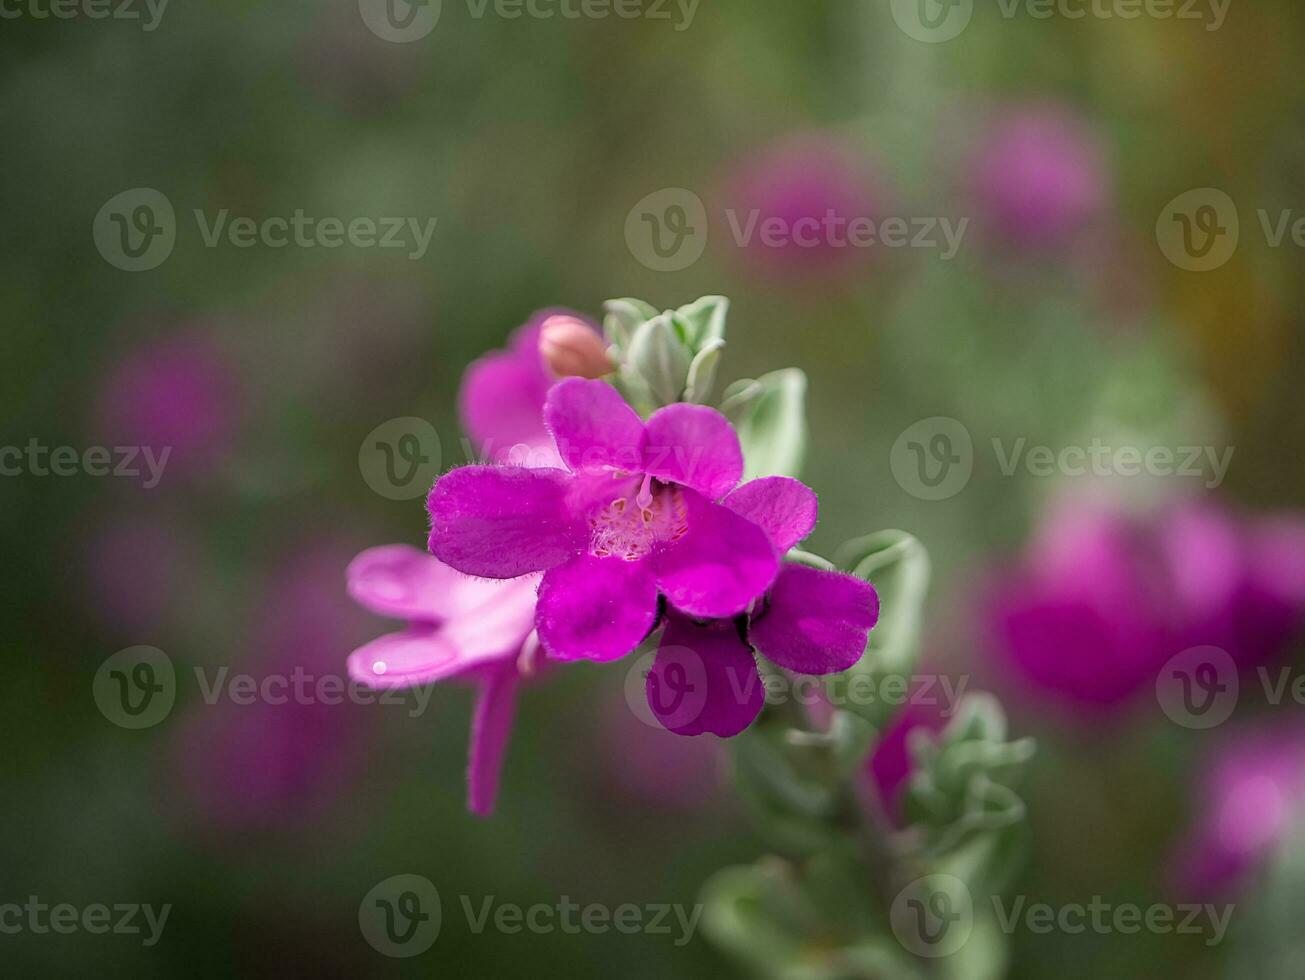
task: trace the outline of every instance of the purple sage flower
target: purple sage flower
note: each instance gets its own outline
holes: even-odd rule
[[[613,660],[631,651],[652,629],[658,617],[659,591],[678,611],[706,619],[739,614],[774,581],[780,564],[763,529],[716,501],[732,490],[742,475],[743,459],[738,439],[724,415],[703,405],[673,404],[654,413],[646,424],[608,383],[571,377],[558,383],[548,394],[544,417],[567,469],[479,466],[457,468],[437,481],[427,502],[433,524],[428,547],[438,559],[467,574],[503,580],[543,570],[536,621],[541,639],[557,659]]]
[[[974,191],[990,225],[1009,242],[1026,249],[1061,246],[1105,209],[1108,198],[1107,170],[1099,144],[1089,126],[1060,107],[1037,106],[1010,110],[992,126],[971,165]]]
[[[580,315],[565,309],[540,310],[512,334],[507,349],[488,353],[471,364],[465,372],[459,394],[459,410],[463,425],[479,452],[497,462],[516,461],[523,455],[534,465],[557,466],[562,464],[543,419],[543,405],[549,389],[557,380],[540,348],[545,326],[563,325],[571,329],[578,325],[590,327],[596,339],[600,336],[597,327]]]
[[[1264,728],[1239,732],[1222,742],[1206,762],[1196,793],[1198,819],[1177,845],[1173,858],[1172,875],[1176,889],[1186,899],[1206,901],[1234,896],[1276,848],[1305,807],[1305,731],[1297,726],[1286,728]]]
[[[348,592],[357,602],[376,613],[407,621],[407,629],[375,639],[350,654],[347,670],[353,679],[376,689],[405,688],[457,678],[471,681],[477,688],[468,771],[468,808],[482,817],[492,813],[514,715],[516,690],[520,680],[538,670],[534,617],[538,576],[526,576],[502,582],[472,579],[407,544],[370,548],[357,556],[347,569]]]
[[[189,332],[144,346],[126,354],[106,381],[100,393],[97,408],[97,427],[116,444],[148,447],[171,468],[202,469],[212,465],[230,450],[241,412],[239,379],[226,356],[209,336]]]
[[[848,145],[828,134],[810,134],[790,138],[769,148],[740,168],[730,179],[727,194],[736,237],[751,263],[764,275],[822,282],[858,273],[872,250],[859,245],[861,232],[852,222],[864,225],[873,220],[876,226],[883,200],[880,183],[863,158]]]
[[[1039,533],[1022,563],[990,593],[988,611],[997,649],[1022,686],[1046,692],[1079,709],[1115,709],[1154,684],[1161,667],[1172,657],[1192,647],[1215,646],[1227,652],[1239,669],[1249,670],[1273,661],[1300,627],[1305,609],[1305,521],[1291,516],[1243,523],[1212,505],[1179,503],[1146,520],[1105,509],[1071,505],[1054,512]]]

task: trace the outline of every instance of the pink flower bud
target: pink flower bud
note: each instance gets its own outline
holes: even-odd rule
[[[613,366],[607,354],[603,340],[593,328],[577,318],[565,315],[556,315],[548,318],[541,326],[539,346],[543,361],[557,378],[574,376],[590,379],[600,378],[612,371]]]

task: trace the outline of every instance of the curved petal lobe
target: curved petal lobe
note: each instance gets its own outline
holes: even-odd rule
[[[643,455],[643,470],[661,480],[680,484],[696,490],[712,500],[718,499],[730,491],[742,477],[744,461],[738,437],[727,419],[720,412],[705,406],[677,403],[658,410],[647,421]]]
[[[753,619],[749,637],[760,652],[774,664],[799,673],[818,675],[843,671],[854,665],[862,657],[869,632],[878,618],[878,596],[870,584],[852,575],[816,569],[786,562],[769,594],[765,611]]]
[[[540,638],[554,659],[610,661],[624,656],[636,647],[653,626],[657,612],[657,590],[655,580],[646,562],[586,555],[545,573],[540,589],[536,623]]]
[[[375,689],[400,688],[423,685],[445,679],[480,665],[484,661],[465,657],[436,627],[422,626],[380,637],[355,650],[347,659],[347,669],[351,679]]]
[[[818,500],[814,491],[798,480],[779,476],[769,476],[750,481],[737,488],[723,500],[722,504],[761,527],[767,533],[780,556],[785,554],[812,531],[818,518]]]
[[[347,589],[351,597],[367,609],[382,615],[419,622],[436,622],[456,614],[465,600],[458,587],[463,581],[473,581],[419,549],[404,543],[370,548],[357,555],[350,563],[346,571]]]
[[[711,733],[721,737],[732,737],[748,727],[760,711],[764,701],[765,692],[752,651],[742,640],[732,622],[719,621],[700,626],[677,616],[671,616],[646,681],[646,693],[651,711],[666,729],[677,734],[690,736]]]
[[[572,516],[566,502],[572,476],[560,470],[512,467],[468,466],[451,471],[436,482],[426,502],[432,523],[428,546],[435,557],[464,573],[489,578],[512,578],[558,565],[578,552],[584,540],[584,527]]]
[[[755,524],[723,506],[712,503],[691,490],[681,490],[685,504],[685,533],[654,558],[658,584],[672,605],[688,615],[703,618],[726,618],[742,612],[770,586],[779,570],[779,560],[765,532]]]
[[[644,422],[611,385],[603,381],[571,377],[559,382],[548,392],[544,412],[545,423],[553,435],[562,459],[574,473],[613,467],[635,473],[641,468],[639,452],[644,434]]]

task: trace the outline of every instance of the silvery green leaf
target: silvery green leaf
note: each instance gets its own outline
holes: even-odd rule
[[[770,373],[754,381],[737,382],[726,390],[721,409],[735,425],[745,457],[745,480],[774,475],[794,477],[798,475],[805,452],[807,434],[804,403],[807,384],[806,375],[798,369],[790,368]]]
[[[690,304],[675,311],[676,318],[685,325],[686,339],[692,351],[700,351],[714,342],[724,340],[726,320],[730,304],[728,298],[721,296],[705,296]]]
[[[605,303],[604,332],[609,344],[615,346],[620,353],[628,350],[630,342],[635,332],[643,323],[657,315],[658,311],[643,301],[631,298],[611,299]]]
[[[642,324],[635,333],[630,343],[626,365],[646,383],[656,403],[667,405],[679,401],[686,385],[690,364],[689,352],[676,336],[670,316],[662,314]]]
[[[869,674],[873,690],[891,675],[908,679],[918,659],[923,618],[923,606],[930,578],[930,564],[927,552],[918,540],[906,532],[889,530],[851,541],[840,549],[836,561],[837,566],[871,583],[879,594],[880,612],[878,623],[870,633],[863,658],[845,674]],[[880,698],[869,702],[858,702],[850,706],[880,729],[888,724],[895,709]],[[850,683],[850,678],[844,677],[835,683]]]
[[[684,394],[684,401],[702,405],[708,400],[714,381],[717,367],[724,344],[724,340],[717,340],[704,347],[693,357],[688,372]]]

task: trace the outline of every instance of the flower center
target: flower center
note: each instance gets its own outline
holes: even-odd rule
[[[631,562],[645,557],[656,545],[673,541],[682,536],[686,528],[684,500],[678,487],[656,482],[646,474],[641,484],[632,492],[595,507],[589,514],[590,538],[589,552],[596,557],[617,557]]]

